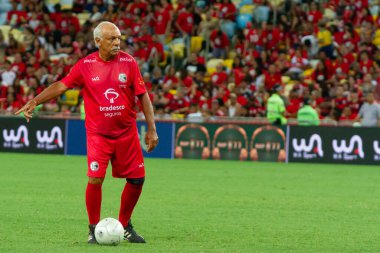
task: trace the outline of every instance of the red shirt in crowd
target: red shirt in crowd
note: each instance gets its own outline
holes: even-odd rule
[[[210,36],[210,40],[213,46],[213,47],[218,48],[225,48],[229,45],[229,41],[227,36],[223,31],[219,37],[218,34],[218,30],[214,30],[211,34]]]
[[[27,13],[26,11],[18,10],[12,10],[7,13],[7,20],[9,24],[12,20],[15,20],[16,22],[16,24],[18,24],[23,21],[26,21],[27,19]]]
[[[346,97],[343,97],[339,98],[335,98],[334,100],[335,104],[335,108],[336,108],[342,111],[348,104],[348,101]]]
[[[373,61],[371,60],[367,60],[369,61],[360,61],[359,63],[360,67],[360,71],[364,74],[370,73],[371,69],[373,65]]]
[[[312,22],[314,24],[318,24],[318,23],[322,18],[323,16],[321,12],[317,10],[313,11],[309,11],[307,14],[307,18],[308,22]]]
[[[154,28],[155,34],[160,35],[162,35],[166,33],[166,29],[168,24],[170,21],[170,14],[168,11],[164,10],[162,12],[156,11],[154,15],[155,21]]]
[[[274,85],[278,83],[279,84],[283,83],[282,82],[281,79],[281,74],[279,73],[270,74],[269,72],[264,72],[265,80],[265,87],[267,91],[271,90]]]
[[[236,21],[235,20],[236,9],[235,4],[231,3],[227,3],[227,4],[222,3],[221,6],[220,10],[222,15],[220,16],[224,19],[227,19],[232,21]]]
[[[155,42],[151,41],[149,44],[149,48],[148,51],[150,56],[153,51],[157,53],[158,57],[158,62],[161,62],[165,60],[165,57],[163,45],[159,42]]]
[[[211,82],[216,85],[220,85],[227,81],[228,80],[228,76],[226,72],[222,71],[223,72],[216,72],[211,75]]]
[[[189,106],[191,104],[184,98],[177,98],[170,100],[170,101],[168,105],[169,110],[172,111],[176,111],[176,110],[184,108]]]
[[[178,15],[177,22],[178,25],[185,33],[190,34],[192,33],[194,23],[193,14],[189,12],[185,11],[183,11]]]
[[[93,53],[77,62],[67,76],[61,80],[68,88],[83,86],[83,96],[85,104],[86,118],[86,128],[88,132],[101,134],[116,137],[128,130],[132,124],[135,124],[136,115],[135,108],[135,96],[142,94],[146,92],[145,84],[139,70],[138,65],[134,58],[128,54],[120,51],[118,55],[111,61],[103,61],[99,56],[98,52]]]
[[[133,14],[135,15],[144,16],[146,12],[147,7],[147,3],[143,2],[132,2],[128,7],[128,12]]]

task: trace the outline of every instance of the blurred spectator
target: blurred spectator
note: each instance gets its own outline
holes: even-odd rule
[[[275,84],[271,90],[272,94],[269,99],[268,98],[266,109],[267,107],[267,118],[270,123],[274,125],[283,125],[287,123],[287,119],[285,117],[285,105],[283,100],[280,95],[282,91],[282,86],[279,84]]]
[[[264,74],[264,86],[267,91],[271,91],[275,84],[280,84],[282,83],[281,76],[280,72],[277,71],[275,65],[273,64],[272,63],[269,67],[268,72],[267,70]]]
[[[187,119],[189,119],[191,121],[195,121],[201,119],[203,115],[202,114],[199,108],[199,105],[196,103],[192,103],[189,108],[189,113],[187,115]]]
[[[306,98],[303,102],[303,106],[301,107],[297,113],[297,117],[298,125],[310,126],[313,125],[319,125],[320,123],[318,112],[311,106],[310,105],[310,99]]]
[[[317,36],[318,40],[319,50],[325,52],[326,56],[330,58],[330,59],[333,58],[334,50],[331,32],[326,28],[326,23],[322,21],[321,21],[318,26],[319,30]]]
[[[11,69],[11,65],[9,61],[6,61],[4,65],[3,69],[1,72],[1,87],[5,87],[12,86],[16,78],[16,74],[12,68]]]
[[[240,115],[241,107],[241,106],[237,101],[237,95],[234,93],[230,93],[229,98],[229,100],[227,102],[228,116],[231,117],[235,117],[239,115]]]
[[[380,105],[375,102],[374,100],[374,96],[373,92],[369,92],[366,96],[367,100],[362,106],[357,117],[357,121],[361,121],[361,126],[369,127],[380,126]]]
[[[227,56],[228,52],[229,40],[226,34],[222,31],[220,27],[218,27],[218,28],[212,31],[210,37],[210,41],[212,48],[213,49],[212,54],[214,58],[218,58],[225,59]]]
[[[155,11],[153,21],[154,19],[154,33],[158,36],[158,40],[163,44],[165,44],[166,39],[166,35],[169,34],[169,30],[170,30],[169,26],[171,21],[171,16],[169,10],[166,10],[161,2],[158,2],[156,6],[156,10]]]

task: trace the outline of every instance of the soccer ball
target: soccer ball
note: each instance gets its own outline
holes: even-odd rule
[[[123,239],[124,233],[124,229],[122,224],[117,220],[113,218],[107,218],[103,219],[96,225],[95,230],[95,237],[97,241],[100,245],[113,245],[115,246],[119,244]]]

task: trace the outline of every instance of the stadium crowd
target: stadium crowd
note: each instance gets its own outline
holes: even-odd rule
[[[12,113],[29,99],[38,94],[51,83],[64,77],[77,60],[96,50],[93,39],[92,30],[101,20],[113,21],[120,29],[123,35],[121,47],[135,57],[138,61],[157,115],[190,117],[195,116],[266,117],[266,103],[274,86],[278,84],[283,86],[282,97],[285,101],[287,118],[295,118],[305,100],[318,111],[321,119],[330,119],[338,121],[354,120],[368,93],[374,93],[376,101],[380,99],[380,16],[380,3],[369,0],[300,1],[238,0],[176,0],[137,0],[133,1],[75,0],[70,7],[37,0],[11,0],[8,9],[0,9],[5,15],[0,31],[0,60],[1,66],[0,111]],[[60,98],[45,104],[41,110],[66,113],[79,112],[81,100],[80,91],[65,94]]]

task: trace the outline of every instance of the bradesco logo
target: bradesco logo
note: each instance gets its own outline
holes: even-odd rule
[[[374,160],[376,161],[380,161],[380,142],[376,140],[373,142],[374,154]]]
[[[356,160],[360,158],[363,159],[365,155],[363,151],[363,143],[361,137],[357,135],[355,135],[351,137],[349,144],[348,146],[345,140],[340,140],[340,145],[338,144],[338,140],[334,139],[332,142],[333,149],[334,153],[333,155],[333,159],[338,160],[343,160],[347,161]]]
[[[16,131],[13,129],[9,130],[5,129],[3,131],[3,137],[4,141],[3,146],[5,148],[18,149],[29,146],[28,131],[29,130],[25,127],[27,126],[21,125]]]
[[[61,148],[63,148],[62,131],[58,126],[54,126],[50,132],[46,130],[44,131],[37,130],[36,134],[37,140],[37,148],[39,149],[54,150]]]
[[[105,98],[111,103],[109,104],[113,104],[115,101],[119,96],[119,94],[112,88],[108,88],[104,93]],[[125,106],[123,105],[117,106],[112,105],[108,106],[100,106],[99,109],[101,111],[111,111],[109,112],[115,111],[119,111],[125,109]]]
[[[114,89],[110,88],[109,90],[108,88],[104,94],[107,100],[109,100],[112,105],[114,103],[114,99],[115,101],[119,96],[119,95]]]
[[[294,150],[293,154],[293,158],[314,159],[320,157],[322,158],[324,154],[322,148],[322,142],[321,137],[317,134],[313,134],[310,138],[307,144],[306,140],[307,139],[301,138],[299,144],[297,139],[293,137],[292,144]]]

